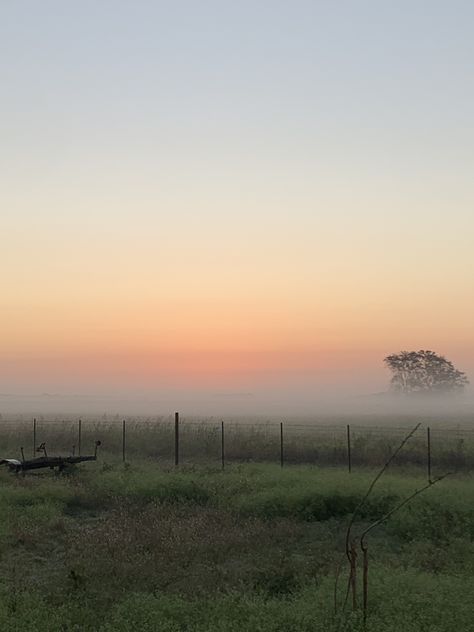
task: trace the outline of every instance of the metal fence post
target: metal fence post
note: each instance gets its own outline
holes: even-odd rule
[[[282,468],[284,464],[284,450],[283,431],[283,422],[280,422],[280,464]]]
[[[175,457],[175,466],[179,466],[179,412],[175,412],[175,441],[174,445]]]
[[[348,470],[350,474],[352,470],[352,462],[351,445],[351,441],[350,426],[348,423],[347,428],[347,454]]]
[[[226,468],[225,467],[225,438],[224,421],[221,421],[221,459],[222,469]]]
[[[82,430],[82,421],[80,418],[78,421],[78,455],[81,456],[81,448]]]
[[[37,422],[36,418],[34,418],[33,423],[33,458],[35,457],[36,453],[36,446],[37,448],[36,439]]]

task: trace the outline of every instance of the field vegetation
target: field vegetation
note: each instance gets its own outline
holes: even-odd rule
[[[285,463],[339,466],[348,466],[348,451],[347,430],[350,435],[351,465],[355,467],[380,467],[399,443],[409,428],[422,421],[423,426],[410,441],[395,461],[395,465],[425,467],[427,459],[427,427],[431,430],[432,465],[440,471],[451,470],[474,471],[474,428],[469,417],[443,417],[349,417],[283,420],[283,457]],[[34,447],[45,441],[50,454],[68,454],[81,448],[82,454],[92,452],[95,440],[101,439],[103,457],[110,461],[123,459],[123,421],[120,417],[65,419],[38,418],[33,426],[33,419],[0,419],[0,457],[19,457],[22,446],[27,458],[34,456]],[[224,450],[226,463],[258,462],[279,463],[281,458],[280,420],[226,419],[224,423]],[[126,418],[125,459],[131,463],[143,458],[154,460],[164,465],[174,463],[175,426],[173,417]],[[186,464],[217,465],[222,461],[222,420],[203,418],[181,418],[179,426],[179,461]]]
[[[353,612],[350,603],[344,608],[348,571],[344,553],[345,532],[351,515],[373,478],[373,471],[360,467],[350,475],[345,468],[244,463],[226,466],[185,465],[175,468],[149,460],[121,463],[104,455],[97,463],[83,464],[58,477],[49,472],[22,477],[3,471],[0,476],[0,629],[51,631],[96,630],[100,631],[225,632],[318,632],[363,631],[361,608]],[[366,629],[375,632],[456,632],[474,630],[474,481],[468,473],[450,476],[411,501],[370,534],[369,608]],[[425,473],[417,468],[397,468],[384,474],[358,515],[354,532],[359,532],[426,482]],[[335,575],[340,568],[335,613],[334,605]]]

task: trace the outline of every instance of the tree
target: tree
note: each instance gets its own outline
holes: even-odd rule
[[[405,393],[444,393],[462,390],[469,382],[465,374],[455,368],[453,364],[444,357],[429,350],[421,350],[419,351],[405,351],[387,356],[384,360],[385,365],[392,371],[391,386],[394,391]]]

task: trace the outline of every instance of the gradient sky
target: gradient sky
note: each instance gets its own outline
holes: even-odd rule
[[[180,2],[100,0],[75,2],[4,0],[0,7],[0,393],[176,393],[176,398],[191,393],[298,393],[305,397],[341,388],[356,394],[383,390],[389,380],[381,362],[386,354],[403,349],[430,348],[444,354],[474,379],[474,191],[472,181],[474,165],[474,5],[467,1],[221,1]]]

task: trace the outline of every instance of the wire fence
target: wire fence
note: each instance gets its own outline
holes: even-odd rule
[[[106,460],[120,460],[130,462],[146,459],[174,465],[207,464],[225,468],[226,464],[248,462],[273,462],[281,465],[304,464],[347,467],[350,472],[358,468],[382,465],[410,430],[409,426],[387,426],[381,425],[273,422],[262,423],[235,421],[182,419],[177,412],[173,417],[154,419],[93,419],[61,420],[41,419],[0,421],[0,458],[19,458],[22,449],[27,458],[37,456],[37,447],[45,442],[49,454],[63,455],[73,454],[82,455],[93,453],[95,440],[101,440],[101,459]],[[430,476],[446,469],[468,471],[474,470],[474,427],[440,426],[432,427],[425,425],[420,428],[396,459],[396,464],[426,467]]]

